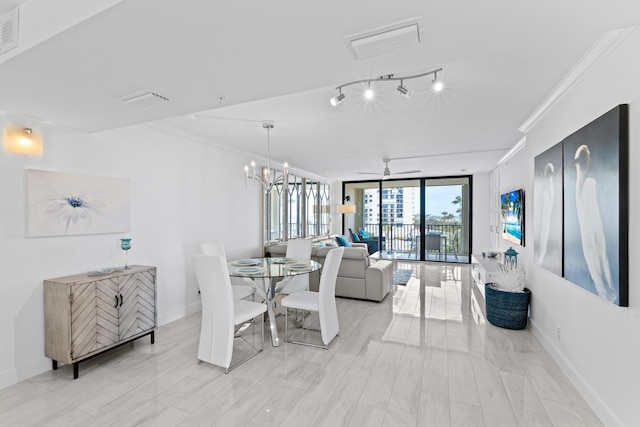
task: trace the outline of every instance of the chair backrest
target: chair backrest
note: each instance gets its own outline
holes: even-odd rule
[[[286,257],[294,259],[309,260],[311,259],[312,248],[312,244],[311,240],[305,239],[295,239],[287,241]],[[281,292],[287,294],[300,290],[309,290],[309,274],[300,274],[302,275],[288,276],[283,279]]]
[[[221,256],[226,258],[226,255],[223,243],[220,241],[214,241],[210,242],[200,243],[200,253],[206,255],[210,255]]]
[[[234,324],[234,301],[226,259],[221,256],[198,254],[193,254],[192,258],[197,280],[201,291],[202,307],[202,329],[208,332],[201,335],[198,352],[198,359],[220,366],[229,367],[231,360],[233,348]]]
[[[441,246],[441,235],[437,233],[427,233],[425,237],[426,239],[425,244],[425,248],[427,251],[432,250],[440,250]]]
[[[287,244],[286,257],[296,259],[310,260],[312,251],[312,244],[311,240],[305,239],[294,239],[288,241]]]
[[[335,289],[338,271],[344,252],[344,247],[340,247],[329,251],[324,263],[319,285],[319,316],[322,341],[326,346],[339,332],[339,326],[335,298]]]

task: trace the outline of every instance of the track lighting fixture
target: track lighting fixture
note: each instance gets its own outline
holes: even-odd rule
[[[401,82],[397,89],[402,95],[408,99],[411,99],[415,91],[407,89],[403,84],[403,80],[401,80]]]
[[[342,88],[353,85],[363,83],[367,83],[367,88],[364,95],[366,99],[372,99],[375,95],[371,85],[372,82],[388,81],[400,81],[400,85],[396,89],[409,100],[413,95],[415,91],[407,89],[404,85],[404,80],[413,79],[430,75],[434,75],[433,84],[433,90],[437,92],[441,91],[444,86],[441,80],[437,79],[437,73],[443,70],[441,67],[440,68],[423,73],[409,76],[399,77],[395,77],[391,74],[370,79],[364,79],[346,83],[336,87],[338,91],[338,95],[330,99],[331,105],[335,107],[342,102],[345,96],[342,92]]]

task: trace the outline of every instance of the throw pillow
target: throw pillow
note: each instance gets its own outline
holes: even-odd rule
[[[370,234],[366,231],[362,230],[360,234],[361,238],[366,239],[370,238]]]
[[[326,242],[325,245],[327,247],[338,247],[338,244],[334,241],[329,241],[331,242]]]
[[[351,232],[352,236],[353,242],[360,242],[360,236],[359,238],[358,234]]]
[[[336,240],[339,246],[349,247],[353,247],[352,246],[345,236],[336,236]]]

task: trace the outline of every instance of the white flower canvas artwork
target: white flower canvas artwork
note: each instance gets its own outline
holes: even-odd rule
[[[111,233],[126,232],[130,231],[130,182],[126,179],[93,176],[38,170],[26,170],[27,201],[27,236],[34,237]]]

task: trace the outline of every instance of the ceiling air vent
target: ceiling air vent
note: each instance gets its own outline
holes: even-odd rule
[[[5,53],[17,47],[18,45],[18,25],[19,9],[15,9],[15,10],[4,15],[0,16],[0,55]]]
[[[138,92],[131,94],[125,96],[121,98],[126,104],[139,106],[143,107],[147,107],[166,102],[170,101],[169,98],[165,97],[154,92],[150,90],[146,90],[144,91]]]
[[[391,53],[419,46],[420,40],[420,28],[418,22],[412,22],[389,28],[382,29],[350,37],[346,40],[348,45],[356,59],[363,59]]]

